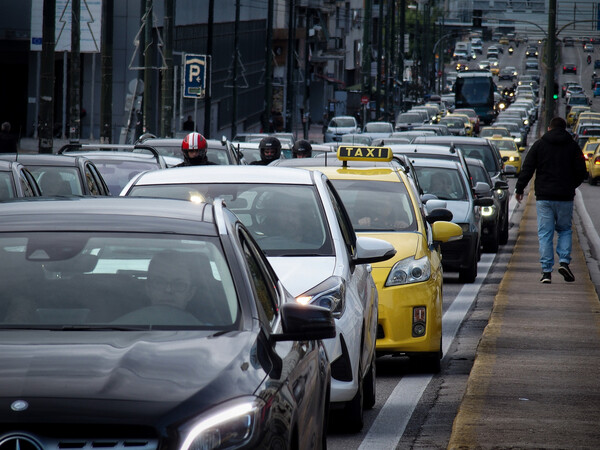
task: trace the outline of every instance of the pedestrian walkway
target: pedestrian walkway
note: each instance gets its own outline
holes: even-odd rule
[[[465,394],[454,422],[448,449],[519,449],[524,448],[547,449],[600,449],[600,303],[587,269],[584,255],[575,230],[573,236],[572,269],[576,278],[575,282],[567,283],[557,271],[556,263],[551,284],[540,284],[541,270],[538,249],[535,197],[532,191],[526,203],[513,253],[495,299],[491,315],[480,342]]]

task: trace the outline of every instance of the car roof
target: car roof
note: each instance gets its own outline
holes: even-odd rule
[[[91,230],[108,231],[119,231],[196,234],[216,236],[217,232],[213,220],[212,208],[204,203],[199,204],[169,199],[124,197],[69,197],[68,199],[36,197],[23,200],[9,201],[2,204],[0,211],[0,231],[8,230],[13,231],[17,223],[20,230],[54,230],[87,231]],[[57,221],[58,216],[65,217],[65,220]],[[119,220],[113,220],[118,216]]]
[[[432,167],[447,168],[456,169],[463,168],[458,160],[447,160],[428,158],[416,158],[413,162],[414,167]]]
[[[17,161],[26,166],[29,165],[53,166],[66,167],[78,167],[81,160],[89,160],[84,156],[79,156],[75,157],[71,156],[52,154],[22,154],[24,153],[15,154],[4,153],[6,154],[0,154],[0,159],[13,161]]]
[[[450,135],[448,136],[424,136],[416,137],[413,143],[426,144],[447,144],[449,145],[453,143],[456,144],[461,144],[465,145],[470,144],[476,145],[481,144],[485,144],[488,142],[485,138],[462,136],[456,136]]]
[[[212,183],[245,183],[313,185],[313,179],[310,171],[301,169],[291,168],[256,166],[196,166],[180,167],[163,170],[157,170],[144,173],[135,181],[135,185],[177,184]]]

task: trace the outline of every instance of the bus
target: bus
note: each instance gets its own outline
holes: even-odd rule
[[[458,73],[454,86],[455,100],[455,106],[457,109],[462,108],[473,108],[477,113],[481,122],[487,125],[491,124],[496,116],[495,105],[495,98],[494,94],[498,89],[493,79],[493,75],[488,71],[480,71],[474,70],[472,71]]]

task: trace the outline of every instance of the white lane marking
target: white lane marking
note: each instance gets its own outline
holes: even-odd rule
[[[433,375],[405,375],[398,383],[389,397],[360,445],[358,450],[368,450],[379,449],[386,450],[397,446],[416,407],[424,391],[431,380]],[[478,275],[474,283],[464,285],[449,308],[443,316],[443,346],[444,360],[460,326],[478,293],[488,273],[495,258],[496,254],[483,254],[478,264]],[[519,205],[512,194],[509,203],[509,222]]]
[[[403,434],[415,408],[428,384],[432,380],[432,375],[404,375],[387,400],[361,444],[358,450],[388,449],[396,447]],[[446,354],[455,337],[460,326],[475,299],[483,281],[487,275],[494,259],[496,254],[484,254],[478,264],[478,275],[474,283],[464,285],[449,308],[443,316],[443,350]]]

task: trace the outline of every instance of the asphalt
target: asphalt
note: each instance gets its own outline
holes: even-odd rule
[[[551,284],[540,284],[541,271],[538,250],[535,197],[531,191],[528,196],[520,223],[516,243],[497,293],[489,320],[479,343],[474,364],[469,376],[466,390],[453,425],[448,449],[600,449],[600,302],[590,275],[577,230],[574,226],[571,268],[577,280],[568,284],[555,269]]]

